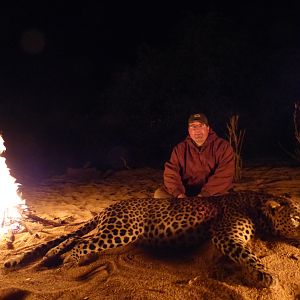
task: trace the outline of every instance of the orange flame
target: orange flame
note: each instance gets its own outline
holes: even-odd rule
[[[21,225],[18,223],[21,219],[20,209],[26,206],[25,204],[25,200],[22,199],[18,190],[20,184],[16,183],[16,179],[10,174],[10,170],[6,164],[6,159],[2,155],[6,148],[4,145],[4,140],[0,134],[0,189],[1,193],[0,206],[0,237],[10,231],[14,232],[20,230]]]

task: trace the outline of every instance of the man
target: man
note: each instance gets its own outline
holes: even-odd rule
[[[234,165],[234,153],[232,148],[227,141],[219,137],[210,127],[206,116],[202,113],[190,115],[188,122],[188,135],[185,140],[174,147],[169,161],[165,162],[164,177],[164,186],[156,190],[154,194],[154,198],[167,198],[171,197],[184,198],[188,196],[202,196],[219,195],[227,193],[232,186],[235,168]]]

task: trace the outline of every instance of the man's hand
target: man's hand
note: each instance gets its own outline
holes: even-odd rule
[[[180,194],[176,197],[179,198],[186,198],[186,195],[184,194]]]
[[[211,195],[206,192],[201,192],[203,193],[200,193],[196,196],[199,197],[210,197]]]

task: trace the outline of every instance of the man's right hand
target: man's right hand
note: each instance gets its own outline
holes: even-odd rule
[[[186,198],[186,195],[184,194],[180,194],[176,197],[179,198]]]

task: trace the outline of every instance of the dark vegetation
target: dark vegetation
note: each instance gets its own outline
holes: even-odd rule
[[[203,14],[188,14],[170,31],[165,43],[152,46],[143,43],[138,48],[135,61],[117,69],[109,80],[99,75],[101,65],[84,57],[57,57],[55,63],[51,60],[42,68],[38,57],[29,58],[30,71],[22,67],[22,54],[15,59],[15,64],[6,69],[12,72],[4,75],[0,111],[1,127],[8,151],[11,167],[39,174],[45,170],[53,172],[61,171],[68,167],[82,167],[88,162],[97,168],[123,168],[125,163],[130,167],[147,166],[162,166],[174,145],[186,136],[186,124],[189,113],[206,112],[212,126],[220,136],[227,137],[227,125],[232,115],[239,115],[239,127],[246,129],[242,154],[245,159],[282,158],[288,157],[279,144],[292,152],[296,143],[293,127],[293,112],[295,100],[299,99],[300,51],[294,44],[274,38],[270,42],[266,42],[272,29],[256,20],[243,22],[222,13],[211,12]],[[58,67],[61,62],[65,65],[64,72]]]

